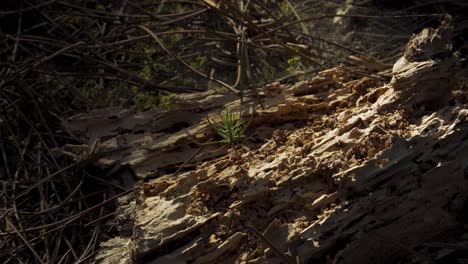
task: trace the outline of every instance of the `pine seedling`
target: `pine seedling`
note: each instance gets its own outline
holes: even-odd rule
[[[238,155],[236,145],[238,141],[245,137],[245,132],[248,127],[253,119],[253,114],[247,122],[241,118],[240,112],[235,112],[228,110],[224,110],[219,115],[221,120],[218,122],[210,120],[207,116],[208,122],[216,132],[222,139],[218,141],[209,142],[209,144],[214,144],[219,143],[224,144],[231,147],[233,151],[236,158],[238,158]]]

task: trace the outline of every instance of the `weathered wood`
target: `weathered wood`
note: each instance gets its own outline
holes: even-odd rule
[[[336,68],[321,72],[315,78],[291,86],[271,85],[262,93],[265,109],[257,108],[254,121],[241,150],[243,165],[230,164],[226,157],[196,157],[199,165],[175,177],[169,174],[147,182],[137,195],[139,201],[126,216],[132,218],[133,233],[131,238],[116,241],[132,244],[124,247],[135,259],[153,263],[283,263],[285,259],[280,257],[250,230],[248,225],[264,232],[262,236],[286,257],[305,263],[312,260],[337,263],[394,263],[404,262],[430,263],[442,255],[430,243],[442,243],[462,246],[459,237],[462,233],[459,217],[467,200],[468,142],[468,111],[465,86],[457,87],[453,78],[457,63],[445,36],[450,32],[450,20],[446,19],[438,29],[425,30],[411,38],[403,58],[394,67],[394,79],[388,84]],[[207,140],[213,135],[206,123],[201,119],[183,130],[157,136],[150,132],[126,143],[133,149],[98,161],[101,166],[118,163],[128,164],[144,179],[147,170],[181,163],[193,150],[187,145],[197,138]],[[105,242],[97,258],[101,263],[116,247],[109,247],[112,241]],[[107,148],[117,147],[117,136],[101,144]],[[220,106],[201,113],[203,115],[221,110]],[[234,100],[224,107],[240,107]],[[443,81],[431,84],[434,76]],[[201,109],[196,104],[189,107]],[[167,115],[176,114],[177,109]]]

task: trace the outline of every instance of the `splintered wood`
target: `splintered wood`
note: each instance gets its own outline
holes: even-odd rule
[[[175,109],[135,114],[121,110],[108,110],[74,117],[68,124],[68,130],[85,138],[101,138],[100,150],[110,150],[125,146],[129,148],[98,159],[97,165],[107,169],[113,166],[129,166],[138,178],[146,180],[139,192],[131,194],[133,199],[121,199],[118,220],[122,229],[121,235],[102,243],[100,252],[96,257],[97,263],[131,263],[136,260],[145,263],[285,263],[287,259],[303,263],[432,263],[468,245],[460,219],[467,198],[468,160],[468,113],[466,88],[454,78],[458,63],[450,48],[450,19],[446,18],[438,29],[427,29],[411,38],[404,55],[393,68],[393,79],[389,83],[355,74],[339,67],[323,71],[312,79],[289,86],[271,84],[243,107],[231,96],[212,92],[175,97]],[[210,147],[195,155],[200,143],[208,141],[215,135],[206,122],[205,115],[218,112],[224,108],[241,109],[246,118],[255,107],[254,120],[240,149],[243,164],[231,164],[225,150],[216,151],[220,146]],[[260,237],[249,226],[261,231]],[[430,245],[454,245],[444,248]]]

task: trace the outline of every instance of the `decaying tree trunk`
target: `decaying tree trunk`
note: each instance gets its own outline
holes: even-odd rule
[[[264,109],[257,105],[258,98],[247,103],[242,109],[246,118],[255,106],[254,121],[240,150],[243,160],[243,165],[231,164],[225,153],[214,151],[219,145],[199,151],[196,142],[205,142],[214,136],[204,116],[224,108],[239,108],[239,102],[229,95],[219,95],[211,92],[177,98],[179,109],[135,114],[125,111],[97,112],[72,118],[68,126],[70,130],[85,137],[105,139],[98,150],[114,150],[112,154],[99,159],[98,166],[129,166],[140,179],[147,180],[138,191],[121,200],[118,217],[121,235],[104,242],[96,259],[99,263],[285,263],[418,263],[434,263],[467,246],[468,241],[461,217],[467,199],[468,155],[467,89],[456,80],[457,58],[452,52],[450,40],[451,26],[448,16],[437,29],[427,29],[411,38],[402,57],[393,67],[393,79],[386,84],[377,79],[358,76],[339,67],[324,71],[311,80],[288,86],[269,84],[260,94]]]

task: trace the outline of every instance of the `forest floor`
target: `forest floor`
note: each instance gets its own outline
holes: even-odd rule
[[[0,263],[379,263],[468,263],[468,159],[468,28],[468,1],[379,0],[169,1],[11,0],[0,1],[0,232]],[[220,124],[231,113],[239,125],[236,132],[223,131],[229,124]]]
[[[102,242],[96,259],[98,263],[272,263],[454,263],[467,259],[468,237],[466,207],[468,172],[468,93],[465,71],[449,47],[450,19],[446,19],[438,29],[426,29],[411,38],[405,50],[405,54],[394,66],[364,61],[354,68],[336,67],[321,72],[314,78],[291,85],[270,84],[250,96],[241,104],[237,97],[212,91],[172,97],[175,108],[170,110],[154,110],[138,114],[118,108],[105,109],[72,117],[66,125],[71,132],[93,142],[96,138],[107,139],[95,149],[107,154],[96,162],[99,166],[117,172],[124,183],[138,186],[133,192],[120,198],[116,219],[107,223],[118,227],[119,233]],[[253,118],[243,140],[236,144],[236,156],[232,148],[222,145],[199,145],[217,138],[207,119],[219,113],[223,108],[241,112],[244,119]],[[144,184],[135,183],[135,177]]]

